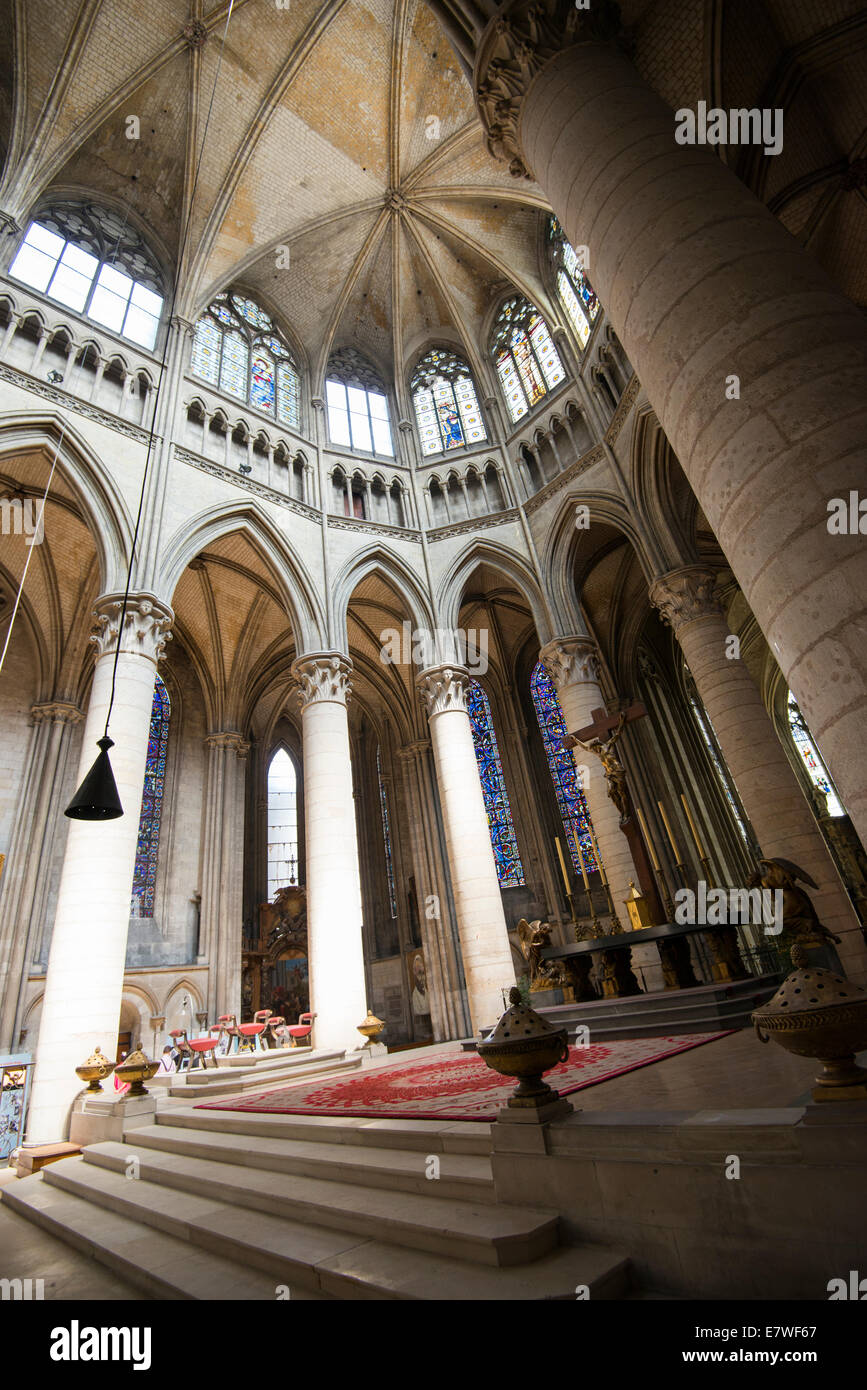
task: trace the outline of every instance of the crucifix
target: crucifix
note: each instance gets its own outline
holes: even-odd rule
[[[642,890],[648,899],[659,922],[664,922],[666,918],[643,837],[637,822],[624,768],[613,746],[621,736],[627,724],[647,715],[647,708],[640,702],[634,702],[616,715],[611,715],[602,707],[592,711],[592,722],[564,739],[561,746],[571,749],[578,747],[595,753],[602,763],[609,795],[620,815],[620,827],[627,840]]]

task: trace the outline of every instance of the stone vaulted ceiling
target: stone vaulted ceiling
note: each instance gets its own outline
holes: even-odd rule
[[[224,48],[228,0],[0,0],[0,145],[6,154],[0,208],[23,224],[42,199],[85,192],[107,200],[141,227],[171,268],[184,249],[178,312],[193,318],[217,290],[239,281],[284,320],[316,382],[333,347],[354,345],[399,382],[419,348],[432,341],[452,341],[476,364],[486,316],[501,289],[515,285],[552,313],[540,276],[539,240],[545,199],[535,183],[515,179],[487,154],[468,75],[473,41],[496,7],[492,0],[291,0],[234,0]],[[674,109],[704,99],[721,106],[784,105],[787,135],[783,154],[770,160],[743,149],[718,151],[859,303],[867,303],[864,53],[867,11],[855,0],[621,0],[624,38],[642,75]],[[139,139],[127,139],[129,116],[139,119]]]

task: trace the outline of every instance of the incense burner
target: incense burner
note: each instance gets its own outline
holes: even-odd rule
[[[477,1052],[488,1067],[502,1075],[518,1079],[518,1084],[508,1101],[510,1108],[538,1108],[556,1102],[560,1095],[542,1080],[543,1074],[558,1064],[568,1060],[568,1042],[566,1029],[556,1029],[536,1012],[522,1003],[520,991],[514,986],[509,993],[510,1006],[488,1039],[477,1044]]]

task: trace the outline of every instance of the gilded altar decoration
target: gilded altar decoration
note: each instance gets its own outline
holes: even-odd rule
[[[363,1022],[356,1027],[365,1039],[365,1046],[370,1046],[376,1043],[386,1026],[383,1020],[379,1019],[369,1007]]]
[[[867,993],[833,972],[809,965],[806,947],[797,940],[791,950],[792,962],[796,968],[784,981],[772,999],[751,1015],[759,1039],[764,1043],[772,1039],[786,1050],[798,1056],[815,1058],[824,1064],[812,1090],[814,1102],[867,1100],[867,1071],[855,1063],[855,1055],[867,1047]]]
[[[840,969],[838,957],[832,946],[839,944],[841,939],[823,926],[811,899],[805,890],[797,885],[800,880],[816,890],[818,886],[807,872],[785,858],[760,859],[758,871],[748,880],[748,887],[782,892],[782,931],[776,939],[777,950],[789,954],[794,964],[794,948],[797,944],[805,949],[808,963],[826,968]]]
[[[528,966],[531,993],[561,987],[564,983],[562,970],[558,962],[542,959],[542,951],[552,945],[551,938],[552,924],[536,920],[531,923],[522,918],[517,925],[517,930],[521,952]]]
[[[113,1069],[114,1065],[106,1055],[102,1053],[101,1049],[98,1045],[86,1061],[75,1069],[76,1075],[83,1081],[88,1082],[87,1093],[97,1093],[102,1091],[101,1081],[107,1077]]]
[[[489,1038],[476,1044],[477,1051],[488,1067],[500,1074],[518,1079],[518,1084],[507,1103],[510,1108],[539,1108],[560,1101],[559,1093],[542,1080],[544,1073],[560,1063],[568,1060],[569,1052],[566,1028],[556,1029],[535,1011],[522,1003],[519,988],[512,987],[509,993],[510,1007],[503,1015]]]
[[[629,893],[624,901],[631,926],[633,930],[640,930],[655,925],[647,900],[637,887],[632,879],[629,879]]]

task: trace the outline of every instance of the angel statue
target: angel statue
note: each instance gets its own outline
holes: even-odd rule
[[[789,953],[796,942],[804,948],[811,964],[842,973],[842,967],[834,947],[841,939],[821,924],[811,899],[805,890],[797,886],[797,881],[801,880],[815,890],[819,887],[808,873],[790,861],[780,858],[770,859],[762,858],[756,871],[748,881],[748,887],[782,891],[783,930],[775,943],[784,951]]]
[[[541,952],[552,945],[550,938],[553,926],[538,919],[530,923],[522,918],[516,926],[522,954],[528,965],[531,992],[558,987],[563,983],[561,970],[557,961],[543,960]]]

